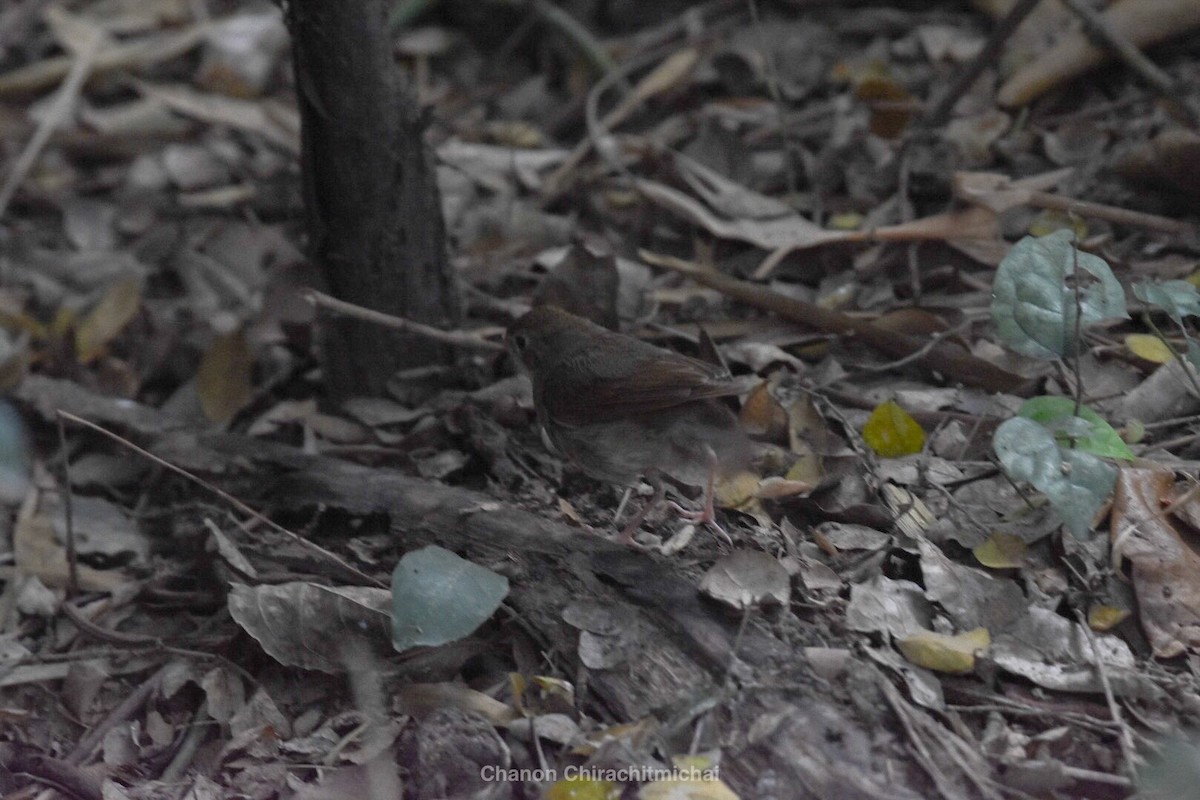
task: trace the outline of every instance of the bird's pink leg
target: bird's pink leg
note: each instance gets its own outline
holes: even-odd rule
[[[673,502],[668,505],[686,521],[696,525],[707,524],[720,534],[724,539],[732,545],[733,541],[731,537],[716,520],[714,503],[715,493],[715,480],[718,463],[716,454],[711,447],[706,447],[709,464],[709,471],[703,498],[703,508],[699,511],[690,511]]]
[[[662,480],[654,475],[647,475],[647,478],[654,488],[654,494],[639,511],[618,534],[617,542],[628,545],[634,544],[634,535],[652,510],[662,503],[665,498],[665,486]]]

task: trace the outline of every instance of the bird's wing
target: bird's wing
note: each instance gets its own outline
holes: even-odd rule
[[[608,368],[590,353],[582,354],[559,364],[546,375],[541,391],[541,400],[549,418],[560,425],[573,426],[589,423],[609,422],[664,410],[694,400],[738,394],[745,389],[743,382],[735,380],[721,367],[677,354],[661,352],[655,348],[630,362],[626,361],[620,371]]]

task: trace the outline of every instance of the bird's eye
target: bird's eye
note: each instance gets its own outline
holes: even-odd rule
[[[518,350],[521,351],[525,350],[528,345],[528,338],[522,334],[517,334],[512,339],[514,347]]]

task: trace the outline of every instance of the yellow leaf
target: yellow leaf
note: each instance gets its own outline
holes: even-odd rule
[[[760,499],[777,500],[802,496],[808,496],[815,489],[815,484],[806,481],[789,479],[775,476],[770,476],[759,481],[754,495]]]
[[[877,76],[870,76],[859,81],[856,86],[856,95],[861,101],[881,101],[879,105],[872,105],[869,123],[870,132],[882,138],[893,139],[900,135],[907,125],[913,110],[906,105],[913,99],[904,87],[897,83],[889,77]]]
[[[574,689],[571,683],[563,680],[546,676],[526,676],[518,672],[513,672],[509,674],[513,706],[523,715],[537,714],[566,709],[573,709],[575,705]]]
[[[923,429],[903,408],[893,401],[888,401],[878,406],[873,411],[862,432],[865,441],[876,453],[885,458],[897,457],[919,453],[923,448],[925,437]]]
[[[44,340],[48,334],[47,326],[31,316],[23,312],[17,313],[11,313],[0,307],[0,326],[12,333],[26,333],[36,341]]]
[[[577,525],[585,525],[584,521],[578,510],[567,499],[560,497],[558,500],[559,509],[565,518]]]
[[[1079,216],[1053,210],[1046,210],[1039,213],[1029,225],[1028,233],[1033,236],[1041,237],[1062,229],[1068,229],[1074,232],[1078,241],[1085,239],[1088,234],[1088,229],[1085,221]]]
[[[693,755],[678,755],[672,757],[672,762],[676,768],[686,770],[690,769],[699,770],[704,770],[713,769],[715,765],[714,760],[711,756],[702,754],[697,754]]]
[[[252,358],[244,332],[240,329],[231,333],[219,336],[205,354],[198,369],[196,377],[196,387],[202,409],[209,419],[220,424],[228,423],[234,416],[251,398],[253,389],[251,380]]]
[[[541,131],[530,123],[522,121],[495,121],[484,126],[486,132],[498,144],[515,148],[539,148],[545,146],[545,139]]]
[[[978,562],[984,566],[996,569],[1016,568],[1024,565],[1024,557],[1027,547],[1025,541],[1019,537],[1012,534],[1002,533],[994,533],[984,542],[974,548],[973,553]]]
[[[809,448],[807,452],[797,454],[800,456],[788,469],[784,476],[786,480],[807,483],[813,486],[819,484],[824,474],[820,457]]]
[[[60,307],[45,330],[47,338],[54,342],[62,341],[77,325],[80,315],[78,311],[67,307]]]
[[[676,86],[688,76],[699,60],[699,51],[693,47],[675,52],[661,62],[634,87],[630,101],[634,98],[639,103],[653,96]]]
[[[599,780],[582,776],[574,776],[554,782],[545,793],[545,800],[615,800],[621,795],[621,788],[614,783],[606,780]]]
[[[618,210],[622,210],[632,208],[642,201],[642,197],[635,192],[617,189],[613,189],[604,193],[604,197],[606,202],[611,209]]]
[[[1157,337],[1149,334],[1128,334],[1124,340],[1125,345],[1135,356],[1154,363],[1164,364],[1174,360],[1174,354],[1170,347]]]
[[[862,215],[856,212],[847,212],[845,213],[832,215],[829,220],[828,225],[831,229],[838,230],[857,230],[863,223],[864,219]]]
[[[1146,430],[1145,425],[1141,420],[1135,419],[1130,419],[1119,431],[1121,437],[1127,444],[1136,444],[1141,442],[1145,436]]]
[[[561,679],[545,676],[533,676],[533,683],[543,696],[563,700],[572,706],[575,702],[574,686],[569,682]]]
[[[638,792],[638,800],[741,800],[719,777],[717,767],[697,767],[685,765],[676,765],[679,776],[650,782],[644,785]]]
[[[510,687],[513,697],[513,706],[520,712],[524,713],[524,695],[527,685],[526,679],[522,673],[516,672],[509,672],[510,683]]]
[[[968,632],[952,636],[929,631],[922,631],[899,640],[897,646],[906,658],[913,663],[940,672],[955,674],[971,673],[974,669],[976,652],[986,649],[990,644],[990,635],[986,628],[981,627]]]
[[[78,361],[82,364],[90,363],[102,354],[107,346],[128,324],[137,312],[141,302],[141,281],[135,277],[129,277],[111,286],[93,309],[84,317],[75,330],[75,348]]]
[[[1131,612],[1127,610],[1104,605],[1094,605],[1089,609],[1088,616],[1089,627],[1098,632],[1108,632],[1129,617]]]
[[[718,478],[714,486],[714,498],[718,507],[725,508],[738,509],[750,503],[756,496],[760,480],[759,476],[749,470],[742,470],[734,474]]]

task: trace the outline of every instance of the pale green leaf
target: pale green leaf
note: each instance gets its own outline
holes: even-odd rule
[[[1056,436],[1060,444],[1087,453],[1100,457],[1132,460],[1134,455],[1125,442],[1111,425],[1092,409],[1081,405],[1075,416],[1075,400],[1062,396],[1044,396],[1028,399],[1020,409],[1020,416],[1034,420],[1052,431]]]
[[[1076,538],[1085,538],[1090,530],[1092,520],[1111,492],[1117,476],[1117,470],[1093,455],[1074,450],[1062,451],[1051,431],[1030,419],[1018,416],[1008,420],[999,426],[993,438],[993,447],[1005,471],[1011,478],[1028,482],[1045,495]]]
[[[1026,355],[1047,359],[1074,355],[1079,347],[1078,330],[1111,318],[1127,318],[1123,289],[1107,264],[1097,256],[1077,250],[1072,243],[1073,232],[1061,230],[1040,238],[1026,237],[1016,243],[998,267],[993,286],[992,315],[1001,339],[1011,348]],[[1080,283],[1078,291],[1069,284],[1069,280]]]
[[[460,639],[470,634],[493,614],[507,594],[509,589],[507,579],[491,570],[468,561],[445,549],[432,545],[404,555],[394,571],[392,581],[393,623],[393,643],[398,652],[419,646],[436,646]]]

